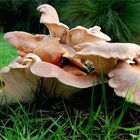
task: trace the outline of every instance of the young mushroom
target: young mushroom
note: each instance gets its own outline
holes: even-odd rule
[[[59,19],[58,15],[55,9],[55,7],[54,9],[51,5],[45,4],[39,6],[38,5],[37,10],[42,13],[40,20],[40,23],[45,24],[46,27],[48,28],[50,36],[53,37],[57,37],[62,38],[60,37],[64,35],[62,34],[67,34],[65,33],[69,32],[69,27],[66,25],[60,22]]]
[[[118,62],[118,60],[123,60],[125,61],[130,59],[131,60],[132,60],[140,55],[140,46],[132,43],[108,43],[96,44],[85,42],[87,43],[81,43],[74,47],[77,48],[81,48],[81,49],[75,56],[75,58],[83,59],[87,59],[91,61],[92,62],[94,67],[95,67],[97,73],[102,73],[107,75],[110,70],[114,68],[114,67]]]
[[[20,57],[17,57],[12,63],[5,67],[0,70],[0,105],[10,104],[14,103],[21,102],[29,103],[33,101],[35,97],[35,92],[37,88],[40,77],[37,76],[32,74],[30,71],[29,66],[30,68],[30,62],[29,64],[27,59],[26,62],[27,63],[22,64],[22,60],[24,60]],[[39,62],[39,59],[38,60]]]
[[[129,64],[125,62],[120,62],[114,69],[110,71],[108,75],[110,79],[109,79],[108,83],[110,87],[114,88],[114,91],[118,96],[123,97],[128,101],[132,103],[134,103],[140,106],[140,58],[137,58],[133,61],[136,63],[132,64]]]
[[[95,26],[91,28],[87,29],[87,28],[80,26],[78,26],[72,29],[65,35],[65,34],[61,37],[60,42],[68,45],[73,47],[73,46],[78,44],[81,43],[86,42],[101,43],[105,43],[106,41],[110,41],[111,39],[111,38],[102,32],[100,30],[102,29],[98,26]]]

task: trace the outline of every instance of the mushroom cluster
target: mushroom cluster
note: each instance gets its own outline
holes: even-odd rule
[[[58,96],[62,95],[66,96],[81,91],[81,90],[101,83],[100,74],[104,74],[110,86],[113,87],[116,94],[125,98],[129,101],[134,102],[140,106],[139,92],[140,82],[139,84],[140,75],[138,71],[140,68],[139,58],[140,52],[140,46],[135,44],[129,43],[110,43],[111,38],[102,32],[100,27],[96,26],[88,29],[84,27],[80,26],[71,29],[66,25],[60,22],[58,15],[55,9],[51,6],[47,4],[39,5],[37,9],[41,14],[40,23],[45,25],[49,31],[49,35],[39,34],[34,35],[26,32],[21,31],[17,31],[9,32],[5,33],[4,37],[10,44],[16,48],[20,55],[11,63],[5,67],[0,70],[1,79],[0,90],[0,94],[1,104],[12,103],[19,101],[24,102],[30,102],[34,100],[35,96],[35,92],[39,87],[39,81],[43,78],[42,86],[46,93],[52,96]],[[89,67],[86,63],[91,63],[90,68],[96,69],[94,73],[89,73]],[[131,87],[132,87],[131,93],[126,91]],[[133,61],[133,64],[127,61]]]

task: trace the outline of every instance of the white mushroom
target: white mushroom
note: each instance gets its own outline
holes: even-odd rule
[[[108,82],[109,86],[115,89],[114,90],[114,91],[118,96],[123,97],[128,101],[132,103],[134,103],[140,106],[140,58],[138,58],[134,60],[135,64],[130,65],[130,64],[124,62],[120,62],[114,69],[110,71],[108,75],[110,79]]]
[[[22,64],[22,60],[21,57],[18,57],[8,66],[0,70],[0,82],[1,80],[0,87],[0,104],[2,105],[15,103],[20,102],[24,102],[28,103],[33,101],[35,98],[35,92],[37,88],[40,77],[37,76],[32,74],[29,69],[30,65],[29,63],[25,64]],[[32,57],[31,55],[30,57]]]
[[[91,61],[92,62],[94,67],[95,67],[97,73],[101,73],[108,74],[109,71],[117,64],[118,60],[124,60],[124,61],[129,59],[132,60],[140,55],[140,46],[132,43],[104,43],[100,44],[86,43],[81,43],[74,47],[77,48],[77,47],[82,49],[75,55],[75,58],[83,59],[87,59]]]

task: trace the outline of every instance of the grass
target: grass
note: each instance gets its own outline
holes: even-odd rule
[[[67,100],[62,97],[56,98],[50,98],[45,100],[43,96],[40,94],[36,101],[30,104],[19,103],[12,105],[0,106],[0,138],[4,140],[59,140],[122,140],[135,140],[140,139],[140,107],[126,102],[121,98],[117,97],[114,93],[112,89],[105,84],[103,84],[92,88],[86,89],[83,92],[73,95],[70,100]],[[3,34],[1,34],[0,37],[0,57],[1,55],[0,64],[1,67],[8,64],[18,53],[6,43],[2,38]]]
[[[18,54],[14,48],[10,47],[10,45],[6,42],[5,42],[3,38],[3,34],[1,32],[0,34],[0,68],[10,63],[11,60],[18,55]]]

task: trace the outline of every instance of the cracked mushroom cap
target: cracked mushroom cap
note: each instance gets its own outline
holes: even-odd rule
[[[53,37],[59,37],[59,38],[64,34],[65,34],[69,31],[69,27],[66,25],[60,22],[59,19],[58,15],[55,9],[55,7],[54,9],[51,5],[45,4],[41,5],[37,8],[38,11],[42,13],[40,20],[40,23],[44,24],[48,29],[49,31],[50,36]]]
[[[40,34],[33,35],[29,33],[21,31],[12,31],[14,32],[9,32],[5,33],[4,38],[7,41],[18,50],[19,54],[24,57],[27,53],[32,53],[35,48],[38,47],[38,43],[46,37],[48,36],[44,35],[38,35]]]
[[[126,99],[126,101],[133,103],[134,103],[140,106],[140,62],[140,58],[139,58],[134,62],[136,63],[131,65],[129,64],[124,62],[120,62],[114,69],[110,71],[108,75],[110,79],[108,82],[109,86],[115,89],[114,90],[115,94]]]
[[[38,63],[34,63],[36,64],[32,65],[30,69],[32,73],[38,76],[43,77],[47,80],[46,85],[45,87],[49,88],[49,92],[51,92],[55,90],[56,91],[51,94],[54,94],[55,92],[55,96],[70,94],[75,93],[85,88],[92,87],[94,85],[100,84],[99,83],[99,79],[97,75],[84,75],[80,76],[74,75],[70,73],[67,72],[61,68],[57,66],[50,63],[44,62],[40,62]],[[51,84],[53,80],[54,81],[55,81],[54,88],[53,86],[50,90],[50,87],[52,87],[48,84]],[[51,82],[48,82],[48,80],[51,81]],[[57,82],[57,86],[56,84]]]
[[[29,69],[29,64],[22,64],[22,60],[21,57],[17,57],[11,64],[6,67],[2,68],[0,71],[0,82],[1,80],[0,87],[0,104],[2,105],[15,103],[19,102],[19,101],[28,103],[34,100],[35,94],[36,89],[37,89],[38,82],[40,78],[37,76],[32,74]]]
[[[77,45],[77,44],[85,42],[101,43],[107,42],[105,41],[109,41],[111,40],[109,36],[108,36],[102,32],[100,30],[102,29],[98,26],[95,26],[91,28],[87,29],[87,28],[80,26],[78,26],[70,30],[67,34],[67,36],[62,38],[61,40],[63,40],[60,42],[63,42],[71,46]]]
[[[97,72],[99,73],[104,72],[102,73],[108,74],[109,71],[116,65],[118,60],[124,60],[124,61],[129,59],[132,60],[140,55],[140,46],[132,43],[110,43],[100,44],[86,43],[82,43],[77,45],[78,48],[82,48],[81,49],[75,56],[75,58],[83,59],[87,59],[91,61],[93,64]]]

